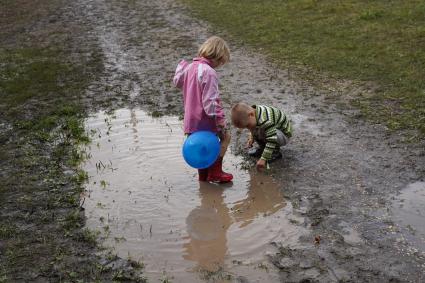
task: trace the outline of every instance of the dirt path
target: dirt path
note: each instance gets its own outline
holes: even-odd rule
[[[233,62],[219,71],[221,78],[221,88],[226,108],[238,101],[269,104],[285,109],[294,120],[295,134],[290,145],[285,148],[283,161],[276,163],[272,169],[273,174],[281,180],[282,189],[299,214],[305,217],[304,226],[311,228],[311,235],[299,240],[305,244],[305,248],[295,250],[285,247],[285,243],[276,243],[281,252],[270,258],[281,271],[282,281],[316,280],[325,281],[424,281],[425,259],[424,242],[420,233],[415,234],[415,227],[406,228],[403,224],[394,222],[392,200],[399,191],[411,183],[423,181],[425,161],[423,146],[405,145],[398,142],[397,136],[388,135],[382,126],[362,122],[355,110],[335,108],[340,93],[321,93],[302,83],[291,80],[289,71],[279,70],[267,63],[263,56],[230,42]],[[83,2],[76,7],[94,27],[93,37],[88,40],[88,44],[99,44],[104,54],[106,71],[101,82],[94,82],[89,96],[101,100],[106,96],[118,97],[127,96],[120,104],[140,105],[156,115],[163,113],[180,113],[181,105],[180,94],[169,85],[176,63],[181,58],[189,59],[194,56],[198,44],[211,34],[207,25],[189,17],[186,10],[172,1],[117,1],[109,2],[97,0],[87,4]],[[233,148],[237,151],[243,144],[244,136],[234,131]],[[320,236],[320,244],[314,244],[316,236]]]
[[[420,228],[421,224],[408,226],[394,217],[398,206],[393,204],[395,195],[410,184],[423,188],[425,161],[424,145],[401,144],[397,135],[388,135],[383,127],[363,122],[356,111],[334,106],[341,102],[340,93],[320,93],[304,83],[294,81],[287,70],[280,70],[265,61],[263,56],[233,42],[229,42],[232,50],[232,62],[220,71],[222,96],[227,109],[236,102],[271,104],[287,111],[294,121],[295,134],[290,144],[284,149],[284,159],[274,164],[270,172],[281,182],[281,188],[298,215],[304,217],[304,222],[297,224],[309,228],[310,234],[299,239],[303,247],[295,249],[288,247],[283,243],[275,243],[277,253],[270,256],[270,260],[279,270],[283,282],[344,281],[379,282],[385,281],[420,282],[425,280],[425,243]],[[177,62],[182,58],[190,59],[194,57],[198,44],[212,34],[208,25],[192,18],[182,6],[170,0],[150,1],[110,1],[96,0],[88,2],[79,0],[70,3],[66,11],[77,24],[90,26],[89,32],[81,39],[82,50],[100,50],[105,72],[89,86],[84,103],[94,111],[105,106],[114,108],[140,106],[155,116],[167,113],[181,114],[181,95],[170,83]],[[234,131],[232,148],[237,153],[244,143],[245,135]]]

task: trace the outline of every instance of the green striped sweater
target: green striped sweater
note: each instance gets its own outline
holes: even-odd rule
[[[292,131],[291,124],[288,117],[286,116],[284,112],[274,107],[262,105],[255,105],[251,106],[255,109],[257,127],[264,129],[266,137],[266,143],[265,148],[262,154],[261,159],[270,160],[272,154],[274,150],[278,148],[276,130],[279,129],[289,138],[292,136]]]

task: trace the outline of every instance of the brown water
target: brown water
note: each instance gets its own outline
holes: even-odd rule
[[[303,221],[291,213],[293,207],[283,199],[284,185],[276,183],[268,174],[242,169],[243,159],[229,152],[225,159],[224,169],[234,174],[234,183],[225,185],[198,183],[196,170],[185,164],[181,154],[181,147],[183,142],[182,121],[172,116],[153,118],[141,110],[131,109],[121,109],[109,114],[100,112],[88,119],[85,124],[93,136],[92,144],[87,150],[90,157],[84,167],[90,177],[84,204],[89,228],[101,231],[107,237],[106,245],[113,247],[120,256],[140,260],[144,263],[147,276],[154,281],[166,277],[175,282],[193,282],[204,281],[225,282],[234,280],[237,276],[243,276],[255,282],[278,282],[277,274],[267,260],[267,253],[276,250],[270,242],[277,241],[296,246],[301,232],[301,227],[290,223]]]

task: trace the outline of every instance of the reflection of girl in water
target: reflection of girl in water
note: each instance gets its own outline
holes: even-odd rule
[[[224,201],[224,188],[215,184],[200,182],[200,189],[201,205],[191,211],[186,219],[187,231],[189,235],[184,240],[189,240],[184,246],[184,259],[197,262],[200,269],[214,272],[224,268],[224,261],[228,251],[226,234],[231,224],[240,222],[239,229],[244,228],[254,221],[256,217],[273,214],[285,206],[279,186],[273,180],[270,176],[253,171],[249,173],[251,177],[249,190],[245,199],[235,202],[232,208],[232,215]]]
[[[190,212],[186,220],[187,227],[190,241],[183,246],[185,251],[183,258],[187,260],[196,261],[200,269],[211,271],[217,271],[223,267],[225,258],[227,251],[227,241],[226,237],[227,231],[231,224],[231,219],[229,215],[229,210],[224,202],[223,195],[224,188],[213,184],[201,182],[200,187],[201,205]]]

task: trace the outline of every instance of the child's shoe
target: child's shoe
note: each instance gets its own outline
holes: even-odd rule
[[[205,169],[198,169],[198,180],[201,181],[207,181],[208,175],[208,170],[207,168]]]
[[[260,158],[264,150],[264,148],[252,148],[248,150],[248,155],[253,157]],[[282,158],[282,154],[281,154],[280,150],[275,150],[272,154],[271,158],[268,162],[270,163]]]
[[[264,147],[260,148],[262,147],[253,147],[251,148],[247,151],[247,152],[249,156],[255,157],[259,157],[261,156],[264,149]]]
[[[220,156],[212,166],[208,168],[208,174],[207,181],[212,182],[223,182],[221,183],[229,182],[233,179],[233,175],[222,171],[222,162],[223,158],[221,157]]]
[[[281,154],[280,150],[277,150],[273,152],[271,158],[268,162],[270,163],[282,158],[282,154]]]

